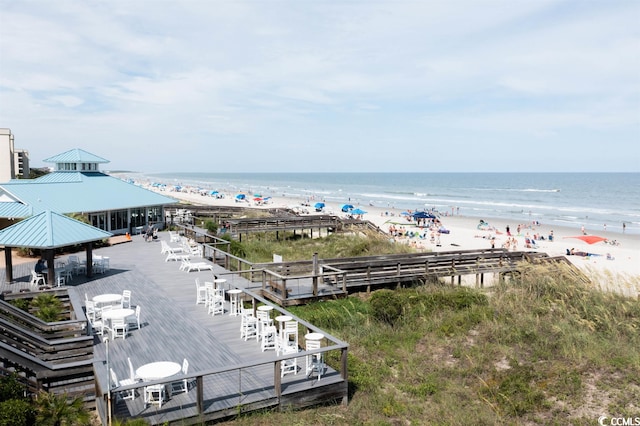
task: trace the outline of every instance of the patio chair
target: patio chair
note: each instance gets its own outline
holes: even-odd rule
[[[130,358],[131,357],[127,357],[127,360],[129,368],[129,378],[135,382],[135,383],[140,382],[140,378],[136,376],[134,367]]]
[[[169,238],[170,242],[179,242],[181,241],[181,237],[177,232],[169,231]]]
[[[200,283],[199,277],[195,279],[196,289],[196,304],[205,304],[206,306],[207,298],[207,294],[206,287]]]
[[[306,373],[307,377],[311,377],[314,371],[316,372],[318,381],[320,380],[325,367],[323,357],[323,353],[321,352],[306,356]],[[321,347],[321,340],[307,340],[305,348],[308,351],[322,348]]]
[[[113,369],[110,368],[111,381],[111,385],[112,389],[116,389],[121,386],[125,386],[134,384],[137,382],[129,378],[127,379],[118,380],[117,376]],[[135,389],[131,389],[124,391],[116,391],[116,395],[126,400],[135,400]]]
[[[267,326],[263,327],[261,334],[261,351],[263,352],[266,350],[276,350],[277,330],[275,326],[271,325],[272,326]]]
[[[214,316],[217,314],[224,314],[224,298],[219,294],[222,294],[214,290],[208,292],[208,314]]]
[[[119,337],[126,339],[129,330],[127,322],[122,318],[113,318],[111,321],[111,326],[110,328],[112,341]]]
[[[297,376],[297,358],[290,358],[281,361],[281,379],[284,375],[292,373]],[[295,347],[285,345],[281,351],[283,355],[288,355],[298,353],[298,348],[293,348]]]
[[[150,385],[144,387],[144,399],[145,407],[148,405],[157,405],[160,409],[163,403],[166,396],[165,389],[165,385],[161,384],[156,385]]]
[[[46,282],[45,277],[43,274],[32,271],[31,273],[32,277],[30,283],[31,285],[38,286],[40,282],[42,285],[46,285]]]
[[[214,270],[213,265],[206,262],[191,262],[188,258],[184,258],[179,269],[187,272],[191,272],[195,270],[199,271],[206,270]]]
[[[131,308],[131,294],[132,294],[130,290],[123,290],[121,302],[121,307],[124,308]]]
[[[189,380],[185,378],[175,382],[170,383],[171,389],[171,395],[181,392],[185,392],[184,393],[188,392],[189,388],[188,384]],[[186,358],[183,361],[181,373],[184,375],[188,375],[188,370],[189,364]]]
[[[135,327],[135,329],[140,329],[140,320],[141,306],[136,304],[135,313],[126,318],[127,324],[129,328]]]
[[[104,333],[105,326],[103,321],[101,319],[101,310],[95,307],[95,303],[90,300],[85,300],[86,315],[88,320],[94,334],[102,336]]]
[[[257,318],[253,316],[251,309],[247,309],[243,308],[241,314],[241,339],[244,339],[246,342],[249,338],[256,337],[257,340]]]
[[[165,259],[166,262],[171,261],[169,260],[175,261],[179,261],[190,258],[189,257],[189,255],[184,253],[179,252],[175,249],[169,248],[171,249],[167,252],[167,256]]]

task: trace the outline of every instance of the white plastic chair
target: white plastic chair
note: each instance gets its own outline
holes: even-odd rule
[[[165,385],[161,384],[156,385],[150,385],[144,387],[144,397],[145,407],[148,405],[158,405],[159,408],[161,408],[163,403],[166,396],[165,391]]]
[[[136,304],[135,313],[126,318],[127,322],[127,326],[128,326],[130,330],[133,326],[136,329],[140,329],[140,320],[141,306]]]
[[[321,378],[321,376],[324,371],[324,367],[323,352],[320,353],[312,354],[306,356],[306,373],[307,377],[310,377],[314,371],[317,373],[318,382]],[[307,351],[313,350],[321,348],[321,340],[306,340],[306,345],[305,347]]]
[[[184,378],[184,379],[171,383],[171,393],[172,395],[179,392],[183,392],[185,393],[189,391],[188,384],[188,379]],[[189,364],[186,358],[184,358],[182,366],[182,374],[187,375],[188,371]]]
[[[118,380],[116,373],[110,368],[111,382],[112,388],[117,388],[121,386],[125,386],[134,384],[137,382],[131,379],[126,379]],[[119,396],[123,399],[128,400],[126,399],[135,400],[135,389],[131,389],[124,391],[116,391]]]
[[[261,351],[263,352],[266,350],[276,350],[277,330],[275,326],[265,326],[262,331],[261,336]]]
[[[103,322],[100,317],[101,311],[96,308],[94,302],[90,300],[86,300],[85,303],[86,311],[86,315],[94,334],[102,336],[104,333],[105,326]]]
[[[283,325],[283,329],[281,330],[279,342],[277,349],[279,353],[280,352],[284,353],[292,348],[296,351],[298,350],[298,321],[286,321]]]
[[[196,290],[196,304],[205,304],[206,306],[207,298],[207,293],[205,285],[201,285],[199,278],[195,278]]]
[[[258,335],[257,337],[259,341],[262,338],[265,328],[273,325],[273,321],[270,317],[269,311],[265,311],[257,310],[257,319],[258,323],[257,330]]]
[[[244,339],[246,342],[249,338],[256,337],[257,340],[257,318],[253,316],[251,309],[244,309],[243,307],[241,314],[241,339]]]
[[[32,285],[38,286],[41,281],[42,285],[46,285],[46,282],[45,277],[43,274],[33,271],[31,272],[32,276],[30,283]]]
[[[130,379],[134,381],[136,383],[140,381],[140,378],[135,374],[135,370],[134,368],[131,360],[130,357],[127,357],[127,363],[128,361]]]
[[[111,335],[112,341],[119,337],[126,339],[128,332],[128,324],[124,319],[120,318],[115,318],[111,320]]]
[[[297,376],[297,358],[286,359],[281,361],[281,377],[284,377],[284,375],[292,373]],[[281,351],[283,355],[288,355],[298,353],[298,348],[294,348],[293,346],[289,346],[285,345]]]
[[[130,308],[131,306],[131,291],[129,290],[123,290],[121,302],[121,307],[124,308]]]

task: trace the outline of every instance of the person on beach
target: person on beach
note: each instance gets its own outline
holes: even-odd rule
[[[509,236],[511,236],[509,224],[508,226],[507,224],[506,229],[506,234]]]

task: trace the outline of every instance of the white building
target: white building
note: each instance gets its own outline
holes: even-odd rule
[[[30,174],[29,157],[28,151],[21,149],[16,150],[14,146],[14,136],[9,128],[0,128],[0,182],[7,182],[12,179],[19,178],[29,178]]]

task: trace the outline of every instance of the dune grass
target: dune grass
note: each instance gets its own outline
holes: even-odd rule
[[[406,244],[393,243],[389,238],[373,232],[361,232],[353,234],[334,234],[321,238],[310,238],[289,232],[283,233],[276,239],[273,233],[256,233],[243,237],[242,245],[246,254],[246,259],[252,262],[271,262],[274,253],[280,254],[286,261],[305,260],[310,260],[315,252],[321,258],[352,257],[396,253],[409,253],[415,251]]]
[[[594,286],[574,281],[571,274],[561,266],[523,265],[521,275],[491,288],[481,290],[437,284],[426,286],[353,295],[345,299],[316,303],[290,309],[296,314],[350,344],[348,362],[350,399],[348,407],[334,405],[293,412],[267,412],[244,415],[229,423],[240,425],[260,424],[267,425],[360,425],[439,424],[443,425],[546,424],[596,424],[599,416],[637,417],[639,413],[640,371],[640,301],[600,290],[602,282]],[[638,287],[638,277],[595,277],[599,280],[611,279],[627,281],[615,285]],[[359,252],[369,254],[376,250],[346,249],[340,254]],[[336,354],[328,357],[328,362],[338,364]],[[366,246],[365,241],[355,241],[358,247]],[[292,253],[303,253],[297,247]]]

